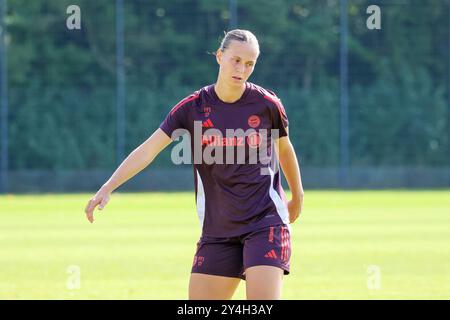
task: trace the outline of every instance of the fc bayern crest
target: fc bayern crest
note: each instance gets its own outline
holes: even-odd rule
[[[248,125],[252,128],[257,128],[260,124],[261,120],[260,122],[260,117],[256,115],[251,115],[248,119]]]

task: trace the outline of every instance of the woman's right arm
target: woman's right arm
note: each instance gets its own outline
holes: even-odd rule
[[[89,201],[85,209],[85,211],[87,218],[91,223],[94,221],[93,212],[98,204],[99,210],[102,210],[109,200],[110,194],[117,188],[149,165],[160,152],[173,141],[159,127],[149,138],[132,152],[127,157],[116,170],[110,178]]]

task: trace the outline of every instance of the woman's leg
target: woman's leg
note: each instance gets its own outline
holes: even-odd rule
[[[250,267],[245,271],[246,279],[246,292],[248,300],[277,300],[281,299],[282,286],[283,276],[284,271],[280,268],[272,266],[260,265],[262,266],[256,266]]]
[[[227,300],[231,299],[240,282],[239,278],[226,277],[197,273],[191,273],[189,285],[189,300]]]
[[[245,270],[247,299],[281,299],[282,286],[283,282],[283,275],[289,273],[290,258],[291,252],[289,227],[284,225],[271,226],[254,231],[245,237],[244,242],[244,266]]]

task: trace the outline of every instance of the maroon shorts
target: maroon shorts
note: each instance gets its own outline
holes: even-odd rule
[[[245,270],[250,267],[264,265],[279,267],[283,270],[285,275],[289,274],[291,247],[290,234],[288,226],[284,225],[276,225],[263,228],[237,237],[221,238],[202,236],[197,244],[197,250],[195,256],[191,273],[198,273],[245,279]]]

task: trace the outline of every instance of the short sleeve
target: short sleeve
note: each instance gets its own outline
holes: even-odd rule
[[[282,104],[280,100],[277,106],[278,112],[276,112],[276,116],[274,118],[274,128],[279,129],[279,136],[280,138],[288,135],[287,130],[289,123],[287,115],[283,105]]]
[[[285,110],[283,105],[281,101],[276,95],[271,92],[273,94],[269,96],[265,96],[266,99],[272,102],[271,107],[272,119],[272,123],[273,129],[277,129],[279,133],[280,138],[288,135],[287,128],[289,124],[289,121]]]
[[[188,111],[189,113],[189,102],[197,98],[193,95],[192,95],[185,98],[172,108],[160,125],[159,128],[167,134],[173,140],[182,134],[177,134],[172,136],[174,132],[178,129],[186,129],[186,123],[189,116]]]

